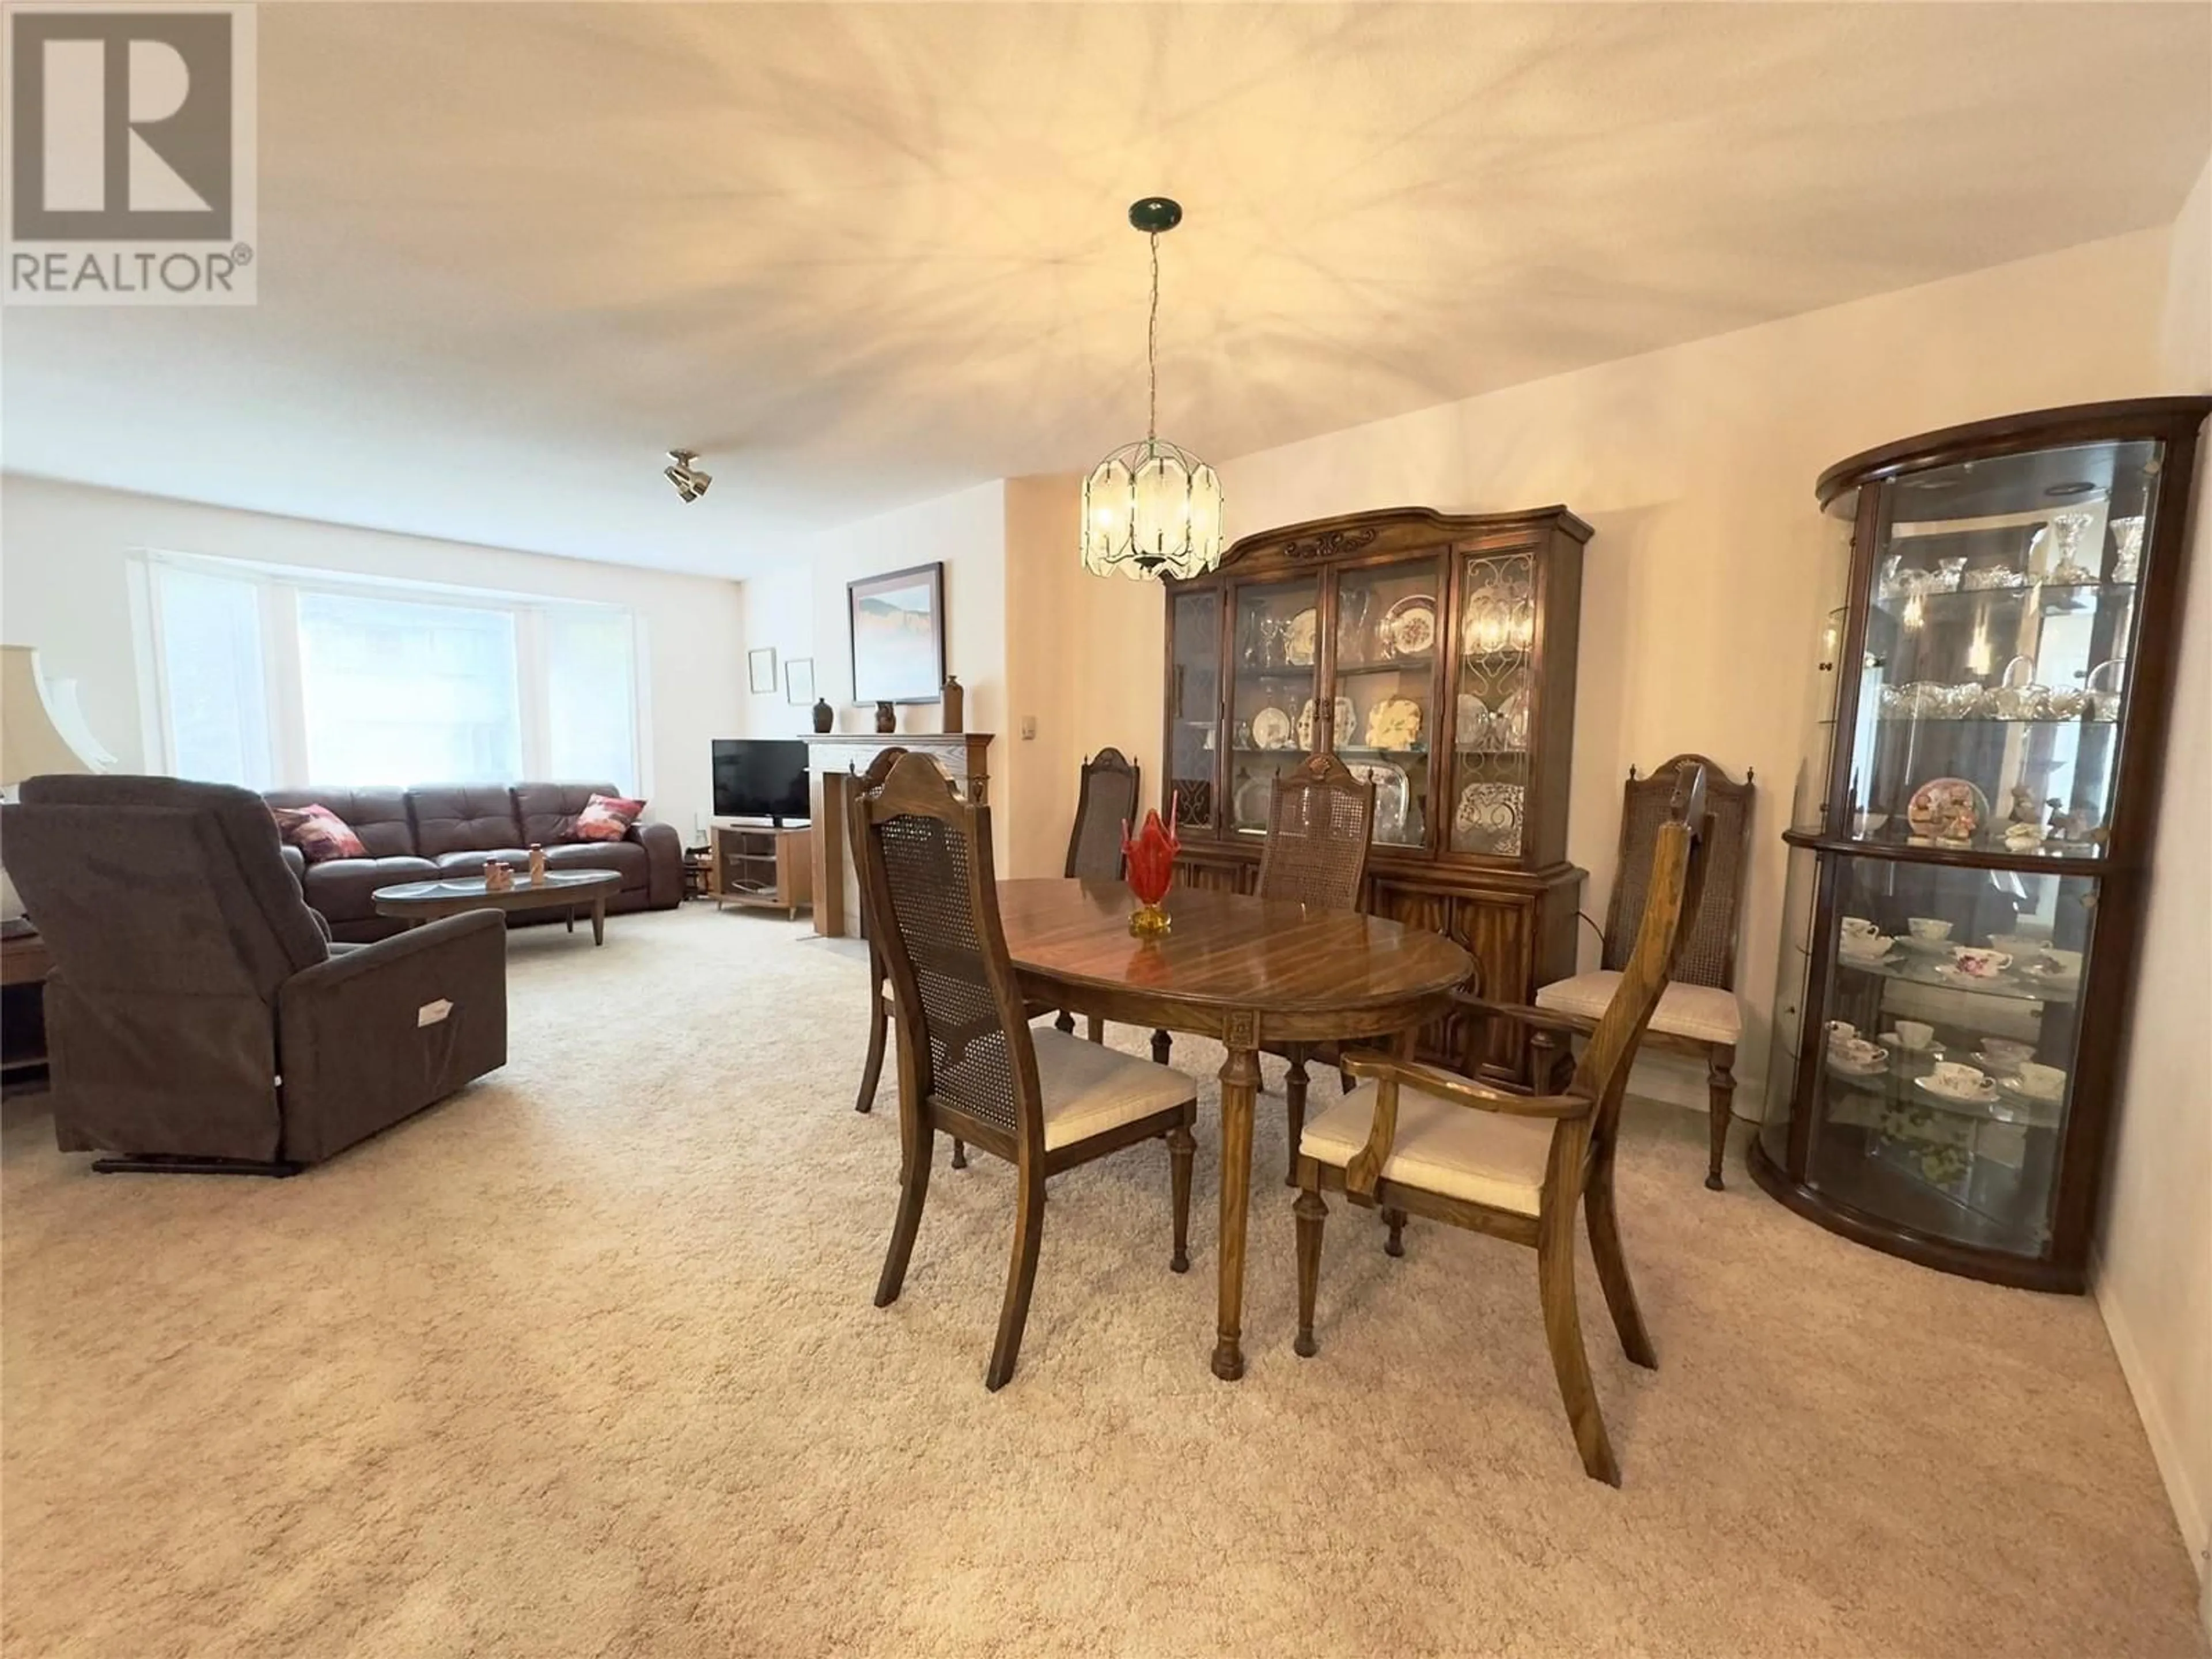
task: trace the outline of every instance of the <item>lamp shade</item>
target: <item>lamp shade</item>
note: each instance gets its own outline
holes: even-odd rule
[[[49,773],[86,774],[103,769],[66,736],[64,722],[70,720],[82,730],[82,716],[75,712],[73,696],[67,712],[58,711],[52,700],[33,647],[0,645],[0,787],[12,787],[28,777]]]
[[[1099,463],[1085,483],[1082,504],[1082,558],[1086,569],[1097,575],[1118,572],[1133,579],[1167,577],[1188,579],[1216,568],[1223,551],[1223,495],[1214,470],[1170,441],[1150,438],[1115,451]]]

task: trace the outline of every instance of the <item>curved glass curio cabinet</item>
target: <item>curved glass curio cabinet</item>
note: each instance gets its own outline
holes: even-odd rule
[[[2051,410],[1933,433],[1851,458],[1821,476],[1817,494],[1830,526],[1804,769],[1793,809],[1766,1118],[1751,1152],[1752,1173],[1773,1196],[1837,1232],[1936,1267],[2039,1289],[2080,1291],[2125,1038],[2175,664],[2197,435],[2212,398],[2160,398]]]

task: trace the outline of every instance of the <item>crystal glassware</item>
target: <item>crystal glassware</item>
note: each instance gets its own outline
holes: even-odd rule
[[[2113,580],[2119,582],[2133,582],[2137,579],[2145,524],[2144,518],[2141,514],[2112,520],[2110,526],[2114,538],[2115,552],[2112,573]]]

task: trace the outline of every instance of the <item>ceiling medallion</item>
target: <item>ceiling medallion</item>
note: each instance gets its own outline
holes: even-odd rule
[[[1206,574],[1219,564],[1223,549],[1223,496],[1218,478],[1210,465],[1157,434],[1157,344],[1159,286],[1158,237],[1181,222],[1182,208],[1171,199],[1152,197],[1131,204],[1130,225],[1148,235],[1151,254],[1151,299],[1147,338],[1148,417],[1146,439],[1117,448],[1095,466],[1083,486],[1081,556],[1091,574],[1184,579]]]

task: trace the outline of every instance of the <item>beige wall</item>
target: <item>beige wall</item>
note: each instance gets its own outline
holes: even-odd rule
[[[1811,495],[1819,471],[1856,450],[1937,426],[2039,406],[2139,393],[2156,379],[2150,327],[2165,284],[2166,235],[2133,234],[1571,374],[1221,464],[1233,534],[1354,509],[1417,503],[1454,511],[1504,510],[1564,501],[1595,526],[1586,568],[1569,855],[1591,872],[1583,908],[1598,912],[1611,883],[1621,781],[1628,769],[1690,749],[1757,772],[1762,787],[1744,926],[1740,984],[1751,1011],[1738,1110],[1757,1110],[1778,943],[1785,793],[1806,746],[1802,710],[1814,624],[1815,550],[1823,531]],[[1121,664],[1108,696],[1076,708],[1075,745],[1136,742],[1148,781],[1159,776],[1161,600],[1150,586],[1093,580],[1080,629],[1100,659]],[[1701,1074],[1660,1062],[1639,1072],[1640,1091],[1701,1103]]]
[[[644,622],[646,653],[641,687],[647,743],[641,761],[652,816],[677,825],[689,837],[711,805],[710,740],[738,729],[744,684],[743,594],[733,582],[334,526],[7,474],[0,477],[0,630],[9,642],[36,646],[50,676],[77,678],[88,725],[129,769],[144,765],[148,744],[132,616],[129,555],[153,549],[629,605]]]
[[[2207,823],[2212,823],[2212,466],[2200,465],[2191,585],[2183,628],[2179,687],[2153,869],[2153,902],[2145,937],[2119,1127],[2100,1247],[2096,1292],[2203,1584],[2208,1628],[2212,1628],[2212,1571],[2207,1571],[2208,1523],[2212,1523],[2212,875],[2205,862]],[[2161,391],[2212,393],[2212,158],[2174,227],[2161,335]]]

